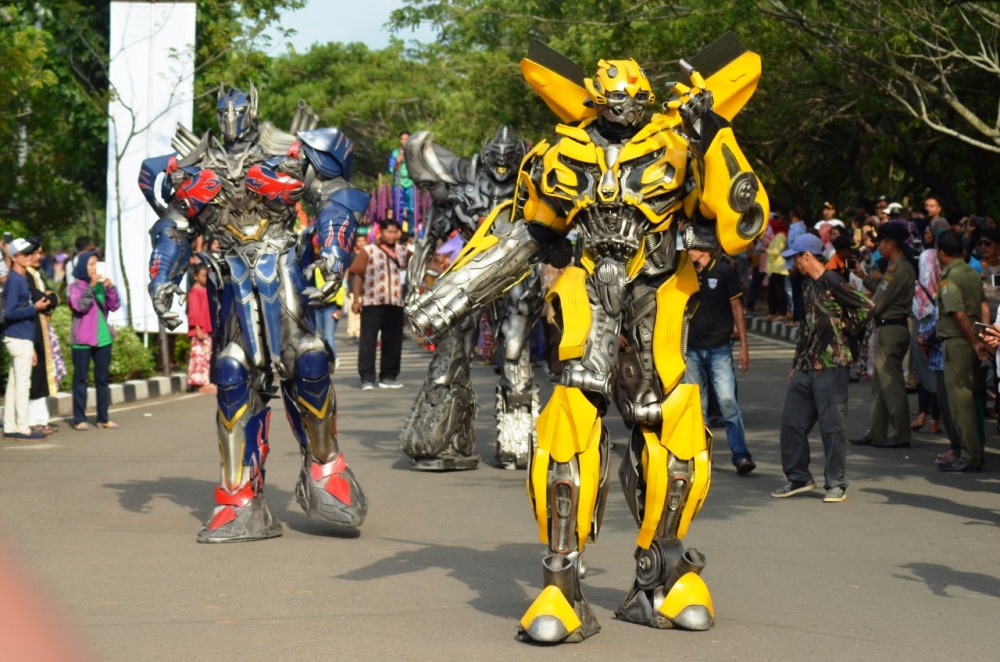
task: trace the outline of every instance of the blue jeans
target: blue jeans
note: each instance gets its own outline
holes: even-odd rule
[[[732,455],[732,462],[735,466],[743,459],[753,459],[746,446],[745,433],[741,412],[736,397],[736,383],[732,357],[732,344],[728,343],[720,347],[711,349],[687,349],[685,382],[699,385],[703,414],[707,419],[708,397],[708,385],[710,380],[715,391],[725,425],[727,439]]]
[[[325,341],[328,346],[333,358],[336,358],[335,337],[337,326],[339,320],[333,319],[332,314],[338,307],[330,305],[312,309],[313,319],[317,334]]]

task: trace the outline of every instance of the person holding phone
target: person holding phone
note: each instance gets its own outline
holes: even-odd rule
[[[119,425],[109,420],[108,408],[110,403],[110,364],[114,331],[107,321],[107,313],[118,309],[121,303],[116,289],[111,280],[98,275],[98,255],[93,252],[86,252],[79,255],[73,274],[75,280],[69,289],[68,298],[73,314],[71,333],[74,370],[73,383],[73,429],[82,431],[90,429],[85,414],[87,403],[87,376],[91,361],[93,361],[97,395],[97,411],[96,424],[98,428],[115,429]]]

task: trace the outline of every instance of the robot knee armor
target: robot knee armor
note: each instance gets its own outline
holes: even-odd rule
[[[217,399],[220,410],[228,419],[232,419],[242,406],[248,403],[250,398],[250,380],[248,367],[235,356],[225,354],[217,360],[216,369]]]
[[[307,351],[299,356],[296,362],[296,390],[300,399],[318,411],[322,411],[326,403],[330,389],[329,357],[324,351]]]

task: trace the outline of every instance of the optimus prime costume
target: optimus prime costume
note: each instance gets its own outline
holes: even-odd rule
[[[415,133],[406,144],[406,161],[417,185],[433,194],[426,235],[417,243],[409,268],[408,283],[422,283],[438,239],[445,239],[455,230],[468,241],[493,209],[513,198],[518,168],[525,154],[525,145],[509,126],[501,126],[493,138],[484,142],[481,152],[471,158],[460,158],[434,142],[428,132]],[[416,470],[476,469],[480,457],[475,453],[474,423],[477,403],[468,377],[477,308],[443,337],[436,347],[425,383],[400,434],[401,445]],[[537,273],[533,272],[493,305],[493,319],[503,357],[500,382],[496,391],[498,438],[496,452],[497,463],[506,468],[526,468],[533,444],[535,419],[538,411],[538,393],[532,382],[528,335],[542,305]],[[506,231],[510,226],[509,214],[498,214],[490,231],[494,233]],[[412,285],[408,299],[412,305],[419,289]]]
[[[346,526],[361,526],[367,511],[367,499],[339,449],[336,436],[336,401],[331,382],[330,354],[308,320],[305,304],[320,305],[340,286],[345,261],[354,243],[357,221],[368,205],[368,195],[351,187],[352,142],[336,128],[315,129],[318,119],[301,100],[289,134],[258,118],[258,95],[252,85],[249,92],[220,88],[217,108],[221,139],[208,132],[200,139],[180,125],[171,144],[177,153],[144,161],[138,183],[160,218],[153,226],[149,292],[161,321],[171,329],[180,323],[170,306],[189,261],[189,239],[206,231],[221,240],[222,259],[200,256],[210,269],[210,291],[217,323],[215,345],[222,348],[215,365],[218,390],[217,430],[221,457],[221,481],[215,492],[216,508],[196,538],[202,543],[257,540],[281,535],[281,525],[273,520],[264,499],[264,466],[269,447],[270,400],[280,388],[290,426],[300,445],[303,463],[296,489],[297,502],[313,517]],[[321,255],[307,266],[296,259],[295,206],[299,198],[308,201],[317,211],[315,226]],[[307,276],[319,268],[326,282],[321,290],[307,287]]]
[[[676,84],[663,113],[645,118],[654,96],[648,79],[634,60],[600,61],[593,79],[555,52],[535,42],[521,66],[526,79],[563,121],[554,144],[540,143],[527,155],[519,176],[513,227],[503,235],[476,235],[454,265],[410,311],[413,326],[434,336],[471,309],[509,289],[538,261],[567,262],[564,236],[573,228],[578,233],[577,258],[549,292],[564,332],[558,352],[565,365],[561,380],[541,414],[527,484],[541,539],[549,548],[543,563],[544,589],[521,619],[520,638],[541,642],[576,642],[596,633],[600,627],[581,592],[582,556],[587,539],[597,540],[608,488],[609,436],[601,420],[614,400],[632,433],[618,476],[638,527],[634,583],[616,613],[619,619],[658,628],[709,629],[714,623],[714,606],[701,573],[706,557],[681,543],[708,493],[710,481],[710,436],[703,424],[698,386],[682,384],[688,299],[699,287],[692,261],[678,247],[678,235],[711,240],[729,253],[742,252],[762,230],[768,211],[767,197],[735,140],[729,122],[754,92],[760,73],[760,59],[729,34],[683,65],[692,86]]]

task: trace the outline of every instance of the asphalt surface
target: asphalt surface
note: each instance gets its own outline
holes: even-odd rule
[[[353,366],[353,346],[342,343],[343,366],[338,378],[340,444],[370,498],[369,516],[360,531],[338,529],[306,518],[292,497],[300,455],[275,400],[266,493],[273,513],[284,525],[284,537],[246,544],[197,545],[194,534],[211,511],[218,464],[212,396],[188,395],[138,403],[113,411],[120,430],[77,433],[66,427],[43,443],[0,442],[0,659],[18,659],[16,644],[31,647],[34,630],[3,623],[3,601],[86,660],[454,659],[593,659],[661,657],[699,659],[994,660],[1000,643],[1000,463],[992,421],[986,472],[978,475],[943,474],[933,466],[933,456],[947,446],[943,436],[920,432],[909,451],[850,447],[848,501],[825,505],[821,490],[779,501],[768,494],[782,483],[777,437],[791,345],[753,335],[750,372],[738,379],[755,473],[739,478],[731,466],[723,430],[717,430],[712,493],[685,541],[708,556],[705,576],[717,609],[716,627],[706,633],[661,631],[616,621],[613,612],[631,584],[636,529],[616,481],[625,428],[611,415],[614,477],[600,541],[587,547],[588,576],[583,584],[603,631],[580,644],[544,648],[515,641],[518,620],[540,589],[542,556],[521,473],[492,467],[493,370],[479,364],[473,369],[480,405],[476,442],[485,462],[477,471],[441,474],[413,472],[398,448],[397,433],[423,378],[429,355],[408,340],[404,346],[403,389],[361,392]],[[851,436],[865,431],[870,385],[851,384]],[[814,459],[823,458],[818,433],[813,431]],[[538,369],[544,396],[552,388]]]

